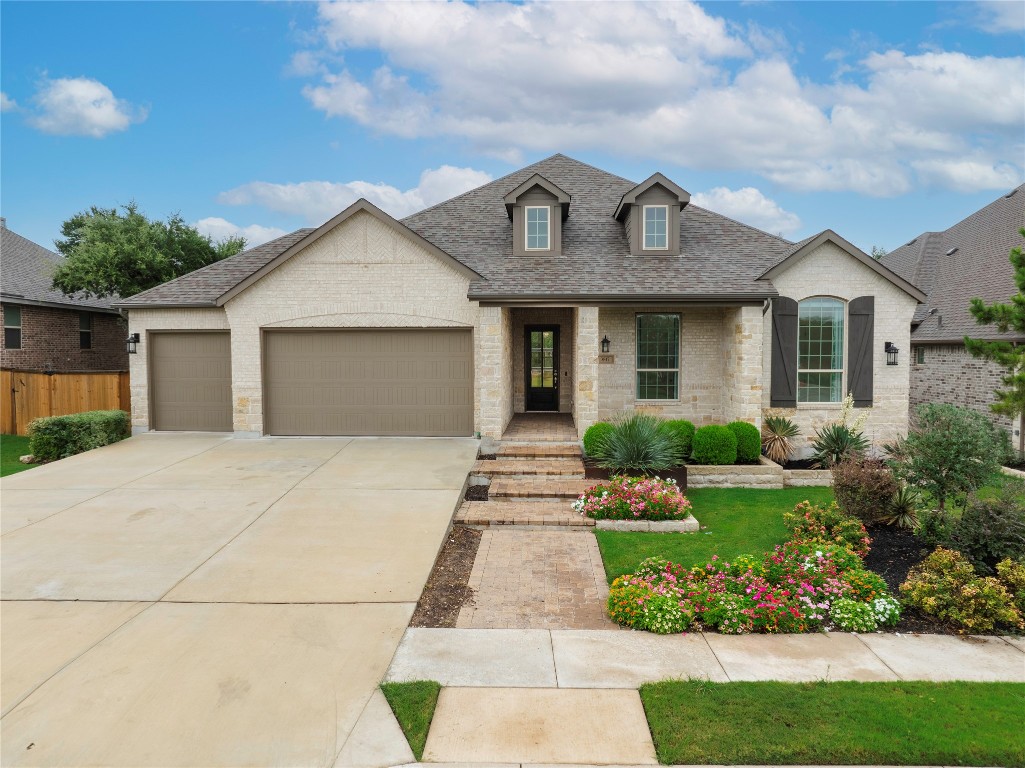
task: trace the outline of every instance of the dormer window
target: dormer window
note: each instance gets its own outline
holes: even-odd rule
[[[643,210],[643,238],[645,250],[668,250],[668,205],[644,205]]]
[[[545,251],[550,250],[550,206],[526,206],[525,210],[526,240],[526,251]]]

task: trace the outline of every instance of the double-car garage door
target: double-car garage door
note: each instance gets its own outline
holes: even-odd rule
[[[472,335],[469,329],[384,329],[332,330],[272,330],[263,334],[264,414],[267,435],[367,435],[470,436],[473,430],[473,362]],[[231,431],[231,357],[229,333],[174,332],[152,334],[151,365],[152,422],[156,430]]]

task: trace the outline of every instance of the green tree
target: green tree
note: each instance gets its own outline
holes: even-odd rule
[[[150,221],[133,201],[119,210],[94,207],[68,218],[60,227],[64,239],[55,242],[57,250],[65,258],[54,274],[53,286],[68,295],[79,292],[98,297],[116,295],[128,297],[242,251],[245,247],[245,238],[235,237],[216,242],[185,223],[179,213],[171,216],[165,221]]]
[[[974,356],[990,360],[1006,369],[1006,374],[1002,376],[1002,382],[1007,388],[996,390],[997,401],[991,405],[993,411],[1006,415],[1013,419],[1025,411],[1025,344],[1015,345],[1007,341],[985,341],[965,336],[966,349]],[[1010,251],[1009,259],[1014,269],[1014,280],[1018,290],[1011,298],[1009,303],[998,303],[987,306],[980,298],[971,299],[970,311],[978,324],[993,325],[1002,333],[1010,331],[1025,335],[1025,257],[1022,247],[1018,246]],[[1018,231],[1025,238],[1025,227]]]
[[[873,245],[871,248],[871,255],[873,259],[879,260],[888,254],[888,250],[882,247]]]

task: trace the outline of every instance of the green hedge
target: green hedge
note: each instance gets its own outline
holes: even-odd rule
[[[718,425],[708,425],[696,430],[693,440],[693,461],[698,464],[717,465],[725,465],[737,463],[737,438],[733,431],[726,426]]]
[[[759,430],[752,424],[742,421],[735,421],[725,425],[735,434],[737,441],[737,460],[741,463],[757,463],[761,453],[761,436]]]
[[[679,445],[685,457],[690,456],[692,449],[693,438],[695,433],[695,426],[691,421],[681,419],[679,420],[668,420],[664,422],[663,428],[672,434]]]
[[[606,422],[598,422],[593,424],[586,430],[582,439],[584,451],[585,455],[589,458],[603,458],[603,454],[602,447],[609,436],[616,428],[610,423]]]
[[[39,418],[32,421],[29,426],[30,451],[37,460],[50,461],[63,458],[116,442],[130,436],[131,430],[129,413],[119,410],[93,411],[61,416]]]

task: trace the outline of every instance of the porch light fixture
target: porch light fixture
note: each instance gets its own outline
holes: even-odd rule
[[[140,341],[140,333],[134,333],[127,336],[126,345],[128,354],[137,354],[137,347]]]
[[[604,354],[608,354],[610,350],[610,341],[606,334],[601,341],[601,352]]]
[[[899,350],[891,341],[886,341],[884,346],[884,350],[886,354],[887,361],[887,365],[898,365],[898,356]]]

